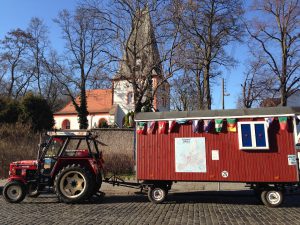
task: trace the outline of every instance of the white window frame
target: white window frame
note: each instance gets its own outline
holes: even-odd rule
[[[268,127],[267,122],[263,121],[246,121],[244,122],[238,122],[238,130],[239,148],[241,150],[269,150],[269,142],[268,131]],[[264,129],[266,142],[266,146],[264,147],[257,147],[256,144],[255,128],[255,124],[262,124],[264,125]],[[244,124],[248,124],[250,125],[251,133],[252,147],[246,147],[242,146],[242,134],[241,125],[243,125]]]
[[[299,118],[300,120],[299,116],[300,118],[300,115],[295,115],[293,119],[294,132],[295,144],[295,145],[300,144],[300,129],[298,134],[298,128],[300,125],[297,126],[296,119],[296,117]],[[300,165],[299,166],[300,168]]]

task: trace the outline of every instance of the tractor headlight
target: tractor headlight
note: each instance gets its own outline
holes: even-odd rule
[[[9,175],[15,175],[16,174],[16,170],[15,167],[12,167],[10,171],[9,170]]]

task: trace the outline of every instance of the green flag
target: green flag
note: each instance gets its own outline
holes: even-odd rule
[[[221,132],[223,125],[223,119],[215,119],[215,128],[216,132]]]

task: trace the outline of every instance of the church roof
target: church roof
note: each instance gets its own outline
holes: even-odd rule
[[[110,89],[93,89],[95,90],[90,90],[86,91],[87,99],[87,104],[88,112],[91,113],[109,113],[112,108],[112,90]],[[55,115],[72,114],[77,114],[77,112],[71,100],[64,108],[59,111],[55,113]],[[79,97],[77,97],[75,101],[79,103]]]
[[[133,30],[128,38],[128,47],[127,45],[128,51],[128,60],[126,56],[125,52],[123,58],[120,64],[120,71],[115,75],[114,79],[130,78],[131,74],[130,70],[126,62],[127,61],[132,65],[133,55],[131,54],[136,54],[141,63],[142,67],[146,68],[146,71],[151,68],[152,72],[152,76],[162,76],[162,68],[160,56],[155,35],[155,31],[152,22],[149,10],[147,7],[139,12],[138,11],[133,24]],[[132,53],[132,49],[136,49],[136,53]]]

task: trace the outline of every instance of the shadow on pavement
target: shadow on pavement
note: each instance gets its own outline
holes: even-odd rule
[[[168,204],[187,204],[210,203],[221,204],[244,205],[263,205],[255,196],[251,190],[246,190],[244,191],[204,191],[192,192],[170,193],[167,198],[167,200],[161,205]],[[125,203],[147,203],[151,204],[148,199],[146,195],[137,194],[133,195],[104,195],[100,197],[93,196],[89,201],[87,201],[79,204],[87,205],[92,204],[102,204]],[[23,204],[51,204],[55,203],[58,204],[59,202],[55,194],[51,194],[49,195],[42,195],[37,198],[26,198]],[[286,194],[285,200],[281,208],[300,207],[300,195],[292,194]]]
[[[207,203],[225,204],[244,205],[262,205],[261,201],[257,199],[252,190],[245,190],[243,191],[206,191],[174,193],[170,193],[167,198],[167,200],[162,204],[183,204],[190,203],[188,204]],[[134,202],[149,202],[147,196],[139,195],[131,195],[121,196],[115,195],[113,196],[106,196],[100,200],[94,199],[94,204],[100,203],[104,204]],[[282,207],[300,207],[300,195],[286,194],[285,201]]]

